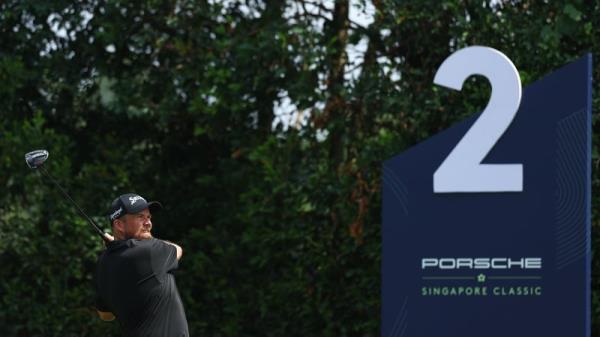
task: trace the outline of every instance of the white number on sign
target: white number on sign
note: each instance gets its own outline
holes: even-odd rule
[[[490,81],[492,92],[488,104],[480,116],[434,173],[433,179],[434,193],[465,192],[521,192],[523,188],[523,164],[480,164],[509,126],[517,113],[521,98],[521,84],[519,74],[510,59],[500,52],[492,48],[479,46],[473,46],[459,50],[448,57],[439,68],[434,79],[434,83],[443,86],[460,91],[465,80],[472,75],[482,75]]]

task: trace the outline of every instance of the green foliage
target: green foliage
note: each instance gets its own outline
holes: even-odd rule
[[[119,333],[116,323],[102,323],[95,317],[92,279],[96,256],[103,246],[77,213],[41,175],[26,168],[22,154],[39,147],[51,151],[48,168],[87,211],[105,225],[104,214],[111,199],[130,190],[163,202],[168,208],[155,217],[155,236],[181,243],[186,253],[176,277],[193,336],[378,336],[380,316],[381,162],[476,112],[486,105],[491,87],[481,78],[470,79],[460,93],[441,89],[432,84],[433,74],[450,52],[467,45],[489,45],[506,53],[519,68],[524,86],[589,51],[598,56],[600,32],[591,22],[600,22],[600,3],[579,1],[503,1],[492,8],[482,1],[375,1],[375,20],[367,26],[348,20],[351,5],[361,11],[368,1],[334,1],[309,15],[302,11],[308,4],[302,1],[50,1],[0,1],[0,52],[0,184],[5,192],[0,197],[0,336],[104,336]],[[298,119],[274,126],[274,107],[288,96]],[[346,52],[347,45],[367,41],[364,57],[356,66]],[[593,189],[600,187],[598,135],[594,136]],[[593,196],[593,246],[598,244],[598,196]],[[599,280],[594,277],[593,310],[600,313]],[[598,127],[599,92],[595,84],[593,122]],[[594,336],[600,335],[600,316],[593,315]],[[600,67],[594,66],[594,82],[600,81]],[[350,70],[357,67],[361,71],[350,81]],[[594,259],[594,276],[600,268]]]

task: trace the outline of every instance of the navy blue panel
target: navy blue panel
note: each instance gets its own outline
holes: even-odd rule
[[[382,337],[520,337],[547,336],[590,337],[590,243],[591,151],[591,54],[558,70],[524,89],[520,108],[512,124],[485,159],[484,163],[522,163],[524,172],[524,191],[500,193],[433,193],[433,174],[478,116],[474,116],[385,162],[383,169],[383,182]],[[472,269],[467,266],[456,269],[422,268],[422,258],[508,258],[516,260],[525,257],[542,258],[542,269]]]

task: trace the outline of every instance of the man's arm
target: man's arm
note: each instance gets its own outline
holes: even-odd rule
[[[101,311],[97,307],[96,310],[100,319],[104,321],[112,321],[116,318],[112,312],[105,311]],[[106,249],[106,245],[107,241],[114,241],[114,237],[108,233],[104,233],[103,237],[104,236],[105,240],[103,240],[103,243]],[[97,299],[97,305],[98,307],[98,303],[102,303],[99,297]],[[97,287],[95,291],[98,291]]]
[[[177,252],[176,260],[177,259],[179,261],[183,254],[183,252],[182,248],[178,245],[169,241],[163,240],[162,241],[175,247]]]
[[[113,321],[115,318],[114,314],[111,312],[105,312],[98,310],[97,311],[97,312],[101,320],[106,321]]]

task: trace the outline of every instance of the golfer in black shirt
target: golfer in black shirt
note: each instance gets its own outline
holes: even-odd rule
[[[176,269],[183,250],[178,245],[151,237],[151,211],[162,207],[159,202],[148,202],[137,194],[123,194],[113,201],[109,214],[114,236],[106,235],[111,241],[107,245],[106,251],[99,257],[96,272],[97,308],[100,318],[104,320],[112,320],[116,318],[123,330],[123,337],[189,337],[188,327],[183,306],[177,289],[172,271]]]

